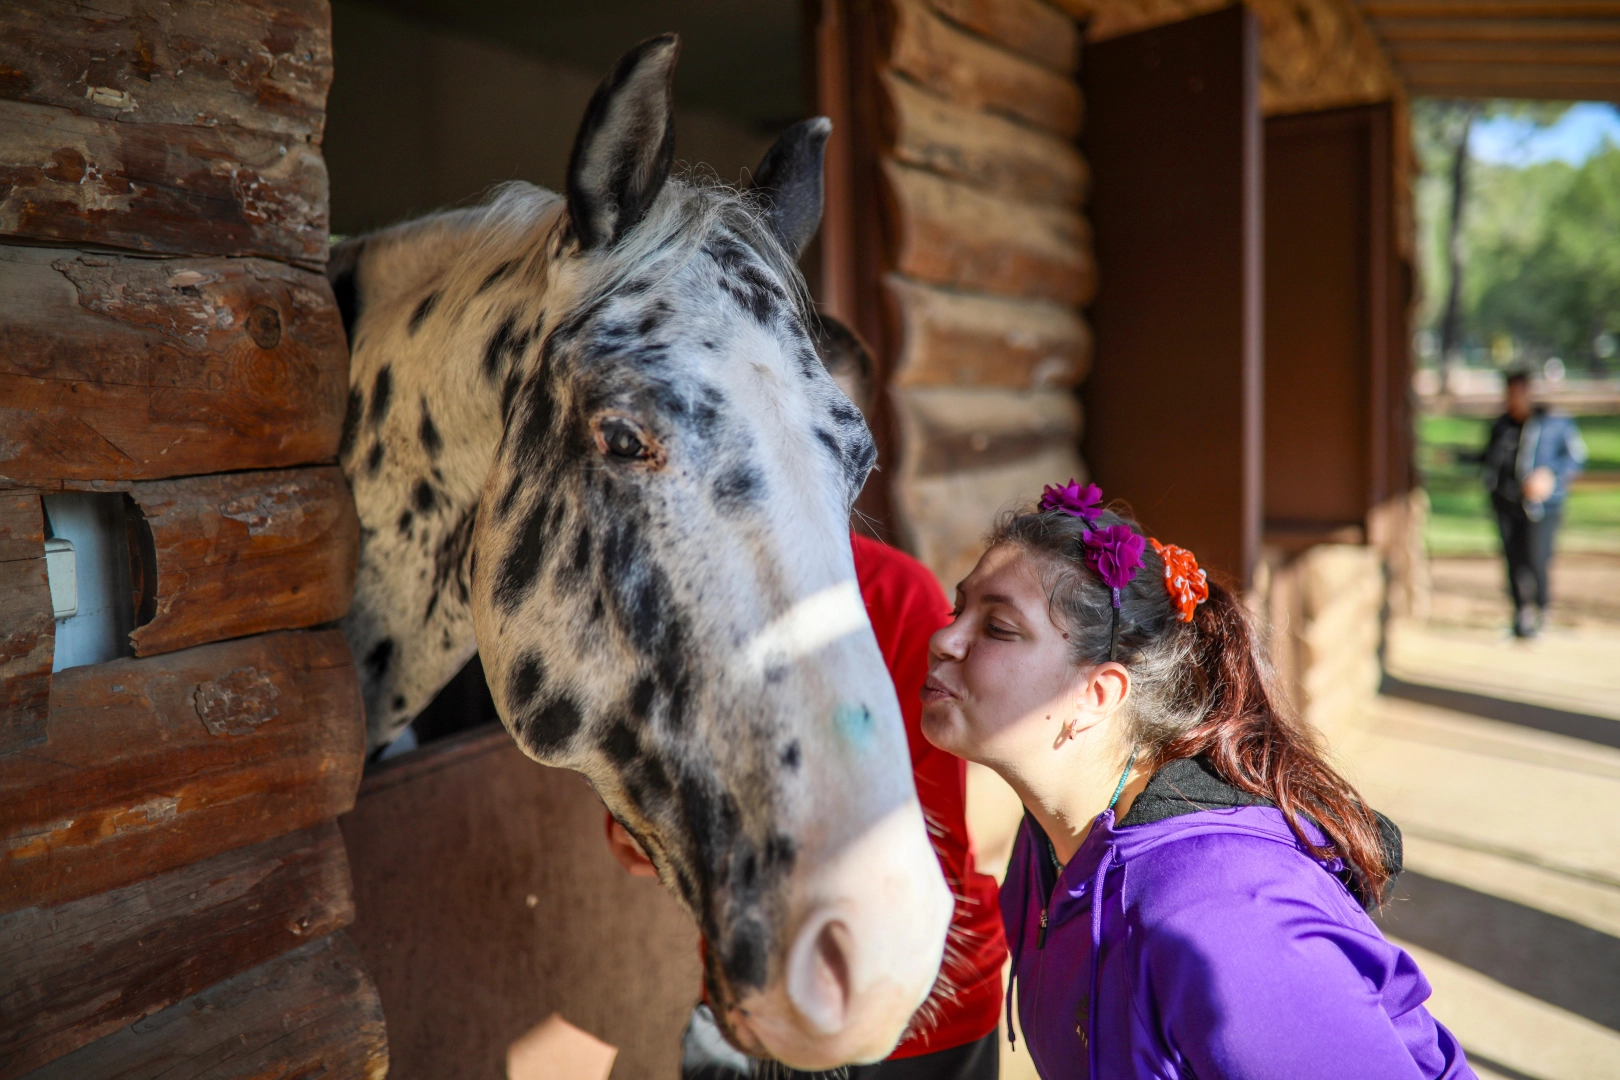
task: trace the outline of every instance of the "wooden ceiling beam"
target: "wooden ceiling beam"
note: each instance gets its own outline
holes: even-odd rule
[[[1394,41],[1387,44],[1398,69],[1404,70],[1418,64],[1478,64],[1569,68],[1608,67],[1611,74],[1620,74],[1620,43],[1565,44],[1486,42],[1427,42],[1415,43]]]
[[[1610,19],[1620,17],[1620,0],[1359,0],[1363,13],[1372,19],[1395,18],[1433,18],[1450,20],[1473,18],[1500,19]]]
[[[1444,41],[1451,42],[1516,42],[1561,43],[1620,42],[1620,20],[1460,19],[1431,19],[1380,18],[1371,21],[1373,28],[1379,37],[1392,46],[1408,42]]]
[[[1559,65],[1416,64],[1400,66],[1410,92],[1422,96],[1522,98],[1550,100],[1599,100],[1620,101],[1620,69],[1574,68]]]

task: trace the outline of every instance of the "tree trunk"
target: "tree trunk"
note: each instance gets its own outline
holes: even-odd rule
[[[1470,107],[1464,114],[1459,138],[1454,152],[1451,171],[1451,200],[1447,249],[1449,279],[1446,305],[1440,329],[1439,364],[1440,388],[1442,395],[1449,393],[1449,377],[1455,354],[1459,347],[1461,315],[1460,302],[1462,275],[1462,223],[1467,191],[1468,142],[1476,110]]]

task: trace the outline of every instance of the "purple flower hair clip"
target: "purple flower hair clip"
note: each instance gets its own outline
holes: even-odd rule
[[[1085,560],[1088,566],[1112,591],[1113,607],[1118,610],[1121,604],[1121,590],[1128,585],[1142,565],[1146,539],[1123,523],[1089,530],[1084,536]]]
[[[1039,511],[1046,512],[1057,510],[1084,520],[1090,527],[1101,513],[1102,492],[1097,485],[1089,483],[1082,488],[1073,478],[1064,486],[1045,485],[1039,504]]]

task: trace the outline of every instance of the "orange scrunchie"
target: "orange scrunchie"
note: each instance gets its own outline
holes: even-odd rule
[[[1209,595],[1206,572],[1198,566],[1195,556],[1189,550],[1173,545],[1165,545],[1150,537],[1150,542],[1163,561],[1166,587],[1173,603],[1180,612],[1180,620],[1187,623],[1193,620],[1197,605],[1206,601]]]

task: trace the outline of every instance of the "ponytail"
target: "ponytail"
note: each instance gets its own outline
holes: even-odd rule
[[[1343,859],[1351,873],[1355,891],[1368,907],[1384,902],[1391,880],[1377,819],[1352,786],[1328,764],[1318,736],[1283,707],[1273,691],[1269,668],[1245,608],[1229,589],[1213,581],[1190,622],[1183,621],[1165,586],[1163,561],[1154,549],[1144,551],[1141,569],[1120,592],[1120,607],[1114,608],[1113,591],[1085,566],[1084,535],[1088,528],[1122,523],[1140,534],[1138,523],[1111,510],[1100,513],[1088,525],[1068,513],[1047,511],[1009,515],[1000,522],[989,540],[1021,546],[1047,563],[1047,591],[1052,614],[1068,632],[1073,662],[1092,666],[1113,657],[1131,672],[1130,737],[1154,771],[1178,759],[1202,757],[1230,784],[1277,807],[1302,845],[1318,860]],[[1313,843],[1300,819],[1310,819],[1328,838],[1327,847]]]

